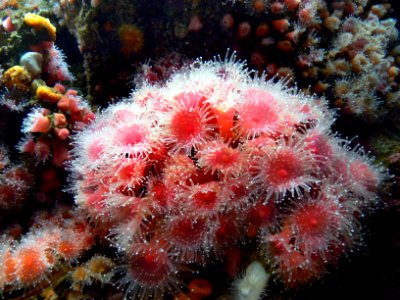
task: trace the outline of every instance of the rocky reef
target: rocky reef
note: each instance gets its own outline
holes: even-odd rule
[[[396,17],[397,2],[380,0],[229,0],[212,3],[202,0],[125,1],[125,0],[0,1],[0,234],[0,297],[7,299],[324,299],[374,296],[381,299],[398,299],[399,202],[400,146],[399,124],[400,82],[400,47]]]

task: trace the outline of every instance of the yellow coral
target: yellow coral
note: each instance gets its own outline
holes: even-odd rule
[[[82,282],[91,280],[90,279],[90,274],[87,269],[83,266],[77,266],[74,271],[71,272],[71,276],[74,283]]]
[[[17,88],[25,91],[29,90],[30,84],[32,79],[29,73],[24,67],[17,65],[15,65],[4,72],[3,76],[3,80],[6,87],[10,89],[14,87],[18,87]]]
[[[144,35],[140,28],[139,29],[136,25],[128,24],[124,24],[119,27],[118,32],[119,38],[122,45],[122,47],[121,51],[127,56],[128,56],[132,53],[139,53],[142,49],[144,45]]]
[[[50,20],[39,15],[31,13],[27,13],[24,17],[24,22],[29,26],[37,30],[46,30],[48,34],[52,41],[55,41],[56,37],[56,28],[55,26],[51,24]]]
[[[47,101],[45,102],[55,103],[59,101],[62,97],[62,94],[59,93],[53,89],[47,86],[42,85],[44,86],[39,86],[36,91],[36,97],[38,100]]]
[[[104,275],[110,272],[114,266],[114,262],[110,259],[106,257],[99,255],[95,255],[86,263],[87,265],[87,270],[91,272],[90,273],[92,277],[97,279],[100,280],[104,279]]]

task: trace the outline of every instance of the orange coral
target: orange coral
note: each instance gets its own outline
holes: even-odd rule
[[[122,45],[122,47],[121,51],[122,51],[124,55],[128,56],[132,53],[139,53],[142,49],[144,45],[144,35],[141,29],[136,26],[137,25],[128,24],[124,24],[119,27],[118,32],[119,38]]]
[[[39,86],[36,91],[36,98],[39,100],[48,101],[46,102],[54,103],[58,102],[62,97],[62,94],[59,93],[52,88],[51,88],[47,86]]]
[[[38,245],[33,244],[22,248],[14,254],[14,258],[17,260],[16,269],[16,273],[18,280],[21,284],[29,284],[37,282],[45,278],[45,273],[50,265],[46,258],[44,254],[44,250],[37,246]]]
[[[50,20],[39,15],[31,13],[27,13],[24,17],[24,22],[29,26],[39,31],[44,30],[46,30],[48,34],[52,41],[55,41],[56,37],[56,28],[55,26],[51,24]]]

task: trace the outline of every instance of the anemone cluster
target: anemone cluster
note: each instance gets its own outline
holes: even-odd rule
[[[310,281],[324,273],[325,267],[354,246],[359,238],[359,217],[375,203],[377,188],[384,176],[381,168],[374,166],[362,150],[350,149],[349,143],[329,131],[335,117],[323,100],[307,96],[285,86],[284,82],[268,81],[252,77],[244,65],[232,57],[208,62],[198,61],[176,73],[163,85],[145,85],[133,92],[130,98],[109,107],[98,115],[92,124],[76,136],[71,169],[74,175],[72,180],[76,203],[88,213],[96,224],[109,233],[109,242],[125,256],[119,285],[126,285],[126,294],[130,296],[163,298],[164,293],[179,289],[179,278],[186,265],[203,266],[218,258],[230,260],[229,249],[258,237],[267,255],[263,258],[271,263],[271,270],[289,286]]]

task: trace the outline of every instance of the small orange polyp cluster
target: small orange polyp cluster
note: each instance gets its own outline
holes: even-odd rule
[[[120,41],[122,45],[121,51],[125,56],[129,56],[131,54],[135,54],[140,53],[144,45],[144,35],[141,29],[135,25],[131,24],[122,24],[118,29],[118,34]]]
[[[21,238],[19,241],[7,239],[3,236],[0,240],[0,293],[4,288],[10,289],[33,286],[47,279],[47,275],[61,262],[69,262],[75,259],[84,251],[91,247],[93,242],[92,234],[90,228],[83,215],[73,211],[74,221],[69,217],[68,212],[62,209],[51,216],[44,215],[35,219],[34,230],[29,234]],[[80,250],[75,252],[76,256],[63,257],[59,251],[60,247],[67,240],[73,241],[74,247]]]
[[[52,41],[56,41],[56,27],[52,24],[51,24],[50,20],[39,15],[31,13],[27,13],[26,15],[25,13],[24,20],[25,24],[39,31],[45,30]]]
[[[81,291],[84,286],[92,284],[94,279],[102,283],[108,283],[112,277],[113,273],[114,262],[110,259],[104,256],[98,255],[94,255],[85,263],[75,268],[71,273],[72,289],[77,291]]]
[[[47,108],[41,109],[37,107],[33,108],[23,121],[22,131],[27,134],[24,140],[20,143],[19,148],[22,153],[28,153],[35,157],[37,161],[45,161],[52,157],[52,163],[57,166],[63,166],[63,164],[69,157],[66,143],[71,132],[71,129],[90,123],[94,116],[88,105],[82,98],[77,95],[77,91],[71,89],[66,91],[64,86],[60,84],[56,84],[53,88],[45,85],[38,86],[35,94],[37,103]],[[57,187],[53,186],[53,190]],[[36,137],[32,136],[33,133]]]

